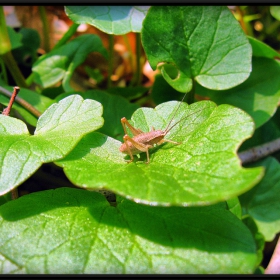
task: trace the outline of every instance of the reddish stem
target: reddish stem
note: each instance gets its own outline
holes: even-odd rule
[[[9,116],[11,109],[16,97],[20,90],[20,89],[17,85],[16,87],[15,85],[14,90],[9,102],[8,107],[3,110],[2,114],[8,116]]]
[[[9,116],[10,112],[16,97],[20,90],[20,87],[16,86],[15,86],[11,97],[7,108],[4,109],[2,113],[4,115]],[[14,199],[18,198],[18,191],[17,189],[13,189],[11,192],[11,196],[13,200]]]

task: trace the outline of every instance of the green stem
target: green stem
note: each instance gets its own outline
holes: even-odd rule
[[[34,78],[34,72],[32,72],[26,79],[26,83],[28,86],[29,88],[33,82]]]
[[[23,75],[22,74],[11,52],[12,51],[9,51],[2,55],[2,58],[5,64],[8,68],[17,86],[27,88],[28,86]]]
[[[2,72],[3,79],[6,84],[8,84],[8,80],[6,68],[3,60],[1,59],[0,58],[1,70],[1,74]]]
[[[11,74],[18,86],[23,87],[27,87],[27,85],[23,76],[11,52],[12,47],[11,46],[10,38],[9,37],[5,19],[4,11],[3,6],[0,6],[0,55],[2,58],[6,66],[9,70]]]
[[[270,35],[271,34],[279,27],[280,23],[280,21],[277,20],[275,21],[267,28],[266,33]]]
[[[50,50],[50,40],[49,33],[50,35],[49,24],[47,18],[46,11],[44,6],[39,6],[39,10],[43,26],[44,45],[44,48],[46,52],[49,52]]]
[[[41,113],[40,111],[39,111],[35,108],[29,103],[23,99],[17,96],[15,100],[16,102],[26,109],[36,117],[40,117]],[[10,91],[0,86],[0,92],[4,95],[9,98],[11,98],[12,94]]]
[[[7,29],[5,17],[4,13],[3,6],[0,6],[0,55],[3,55],[8,52],[11,51],[11,44]]]
[[[142,76],[141,65],[141,40],[140,33],[136,33],[136,71],[135,75],[136,79],[136,85],[141,85]]]
[[[75,23],[71,25],[71,26],[63,36],[54,47],[53,50],[58,48],[63,45],[74,35],[76,31],[79,26],[80,25]]]
[[[108,88],[112,87],[112,83],[111,78],[113,71],[113,56],[114,58],[113,54],[114,40],[114,36],[110,34],[109,35],[109,58],[108,73],[107,88]]]
[[[189,91],[186,98],[186,102],[189,104],[190,104],[194,103],[195,89],[195,81],[193,78],[193,84],[192,88],[190,92]]]

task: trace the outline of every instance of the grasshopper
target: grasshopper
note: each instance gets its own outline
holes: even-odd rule
[[[169,131],[180,122],[183,118],[174,124],[170,127],[171,123],[175,116],[186,95],[186,93],[181,102],[175,111],[173,116],[167,126],[165,130],[155,130],[153,126],[151,132],[144,132],[141,130],[134,127],[129,123],[125,117],[122,118],[121,121],[125,134],[123,138],[124,142],[119,148],[120,152],[130,155],[130,159],[128,163],[133,161],[133,155],[140,154],[138,153],[146,152],[147,158],[147,165],[150,161],[149,154],[149,149],[155,145],[159,145],[165,142],[168,142],[179,145],[182,142],[177,142],[170,140],[164,138]],[[133,137],[128,136],[126,126],[133,133]]]

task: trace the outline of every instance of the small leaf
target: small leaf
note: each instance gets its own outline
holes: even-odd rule
[[[8,26],[7,25],[7,29],[10,41],[11,41],[12,50],[18,48],[22,46],[22,34],[20,32],[16,32],[12,27]]]
[[[90,34],[86,34],[78,37],[72,40],[66,44],[56,49],[45,55],[41,56],[35,64],[32,69],[35,75],[34,77],[34,81],[43,87],[48,87],[53,85],[62,80],[63,88],[67,91],[73,91],[69,83],[72,75],[74,71],[79,65],[83,63],[89,53],[94,51],[100,53],[107,58],[107,50],[103,47],[101,39],[96,35]]]
[[[166,82],[162,75],[159,74],[155,76],[155,80],[153,85],[151,95],[153,99],[153,100],[157,105],[171,100],[179,100],[181,101],[183,97],[182,93],[177,91]]]
[[[132,100],[140,97],[146,93],[149,89],[148,87],[138,86],[134,86],[136,87],[113,87],[106,89],[107,92],[111,94],[121,96],[129,100]]]
[[[218,104],[230,104],[238,107],[242,109],[252,116],[257,127],[259,127],[270,119],[277,109],[280,98],[280,64],[272,59],[261,57],[253,57],[253,70],[249,78],[242,84],[236,87],[226,91],[212,91],[197,85],[196,90],[197,94],[210,97],[212,101],[216,102]]]
[[[31,136],[25,124],[20,120],[6,116],[0,114],[0,135],[2,139],[0,149],[0,195],[5,194],[31,176],[40,166],[44,162],[48,162],[60,159],[70,152],[82,137],[87,133],[97,129],[104,123],[101,117],[102,111],[102,106],[98,102],[90,100],[84,100],[79,96],[73,95],[49,107],[39,119],[35,133],[35,135]]]
[[[252,53],[250,45],[238,22],[227,7],[212,6],[182,6],[178,7],[158,6],[150,8],[144,21],[143,20],[142,39],[143,46],[150,64],[153,69],[159,68],[167,82],[178,91],[183,92],[190,91],[192,87],[192,79],[194,79],[201,85],[207,88],[218,90],[228,89],[241,83],[247,79],[251,70],[251,57]]]
[[[267,169],[264,178],[253,189],[240,196],[240,201],[245,213],[247,213],[253,218],[257,225],[259,230],[264,236],[266,241],[272,241],[276,234],[280,232],[280,206],[279,202],[280,186],[280,166],[278,161],[270,157],[263,160],[258,163],[252,164],[253,167],[258,166],[263,166]]]
[[[33,193],[0,206],[0,274],[143,274],[178,274],[195,273],[206,274],[237,273],[246,274],[254,272],[257,259],[255,242],[247,227],[221,204],[213,206],[201,207],[153,207],[142,205],[125,200],[120,200],[115,208],[110,206],[103,196],[95,192],[66,188]]]
[[[37,53],[38,49],[40,46],[40,37],[39,33],[35,30],[30,28],[21,28],[18,33],[22,35],[22,45],[18,48],[17,48],[12,52],[14,57],[18,64],[22,64],[26,67],[31,67],[37,59],[38,57]]]
[[[255,240],[257,250],[257,254],[258,258],[257,264],[261,264],[261,263],[263,259],[263,253],[265,245],[265,240],[263,235],[259,232],[256,224],[252,218],[249,216],[247,215],[243,217],[243,223],[248,227],[252,234]]]
[[[234,215],[240,219],[242,218],[242,210],[241,205],[239,201],[238,197],[233,197],[233,198],[226,201],[227,203],[227,204],[229,211],[231,211]]]
[[[131,32],[140,32],[142,27],[142,22],[145,17],[150,6],[66,6],[65,11],[69,18],[75,22],[80,24],[85,23],[92,25],[104,32],[109,34],[122,35]]]
[[[280,21],[280,7],[278,6],[270,6],[270,12],[273,17]]]
[[[237,149],[242,141],[252,135],[254,125],[250,117],[244,112],[239,109],[226,105],[216,107],[215,103],[208,101],[202,101],[189,106],[183,102],[172,122],[182,121],[169,132],[164,138],[183,143],[179,145],[168,143],[149,150],[150,158],[150,163],[146,164],[146,153],[141,154],[140,160],[127,164],[124,160],[130,158],[118,151],[122,143],[99,133],[92,133],[85,136],[70,154],[62,160],[55,162],[63,167],[66,175],[76,185],[88,188],[104,188],[138,202],[159,205],[203,205],[225,200],[236,196],[248,190],[262,178],[262,168],[245,169],[240,166],[240,161],[236,154]],[[133,114],[131,124],[141,130],[147,132],[153,127],[164,130],[171,119],[179,103],[175,101],[161,104],[154,109],[148,108],[140,108]]]
[[[280,138],[280,125],[279,121],[280,117],[280,110],[277,110],[275,114],[263,125],[256,129],[252,137],[246,140],[240,147],[238,151],[240,152],[254,147],[269,142],[278,138]]]
[[[272,48],[266,44],[254,38],[248,36],[249,41],[252,47],[253,55],[254,56],[258,57],[262,57],[271,58],[272,59],[276,57],[280,57],[280,54]]]

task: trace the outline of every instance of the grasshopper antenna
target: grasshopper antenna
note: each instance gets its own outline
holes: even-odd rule
[[[205,109],[206,108],[202,108],[202,109],[196,111],[192,113],[187,116],[183,117],[177,122],[170,127],[170,128],[165,130],[166,135],[173,127],[174,127],[183,120],[189,117],[194,114],[199,112]]]
[[[181,105],[183,101],[187,94],[188,93],[185,93],[180,103],[173,114],[173,115],[165,130],[165,133],[168,133],[178,122],[175,124],[169,129],[169,127],[171,124],[173,120]],[[180,119],[179,123],[181,121]]]

